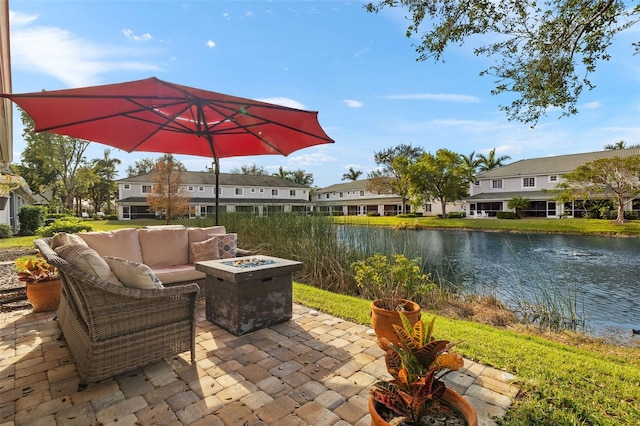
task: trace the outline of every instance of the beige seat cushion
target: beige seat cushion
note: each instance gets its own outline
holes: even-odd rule
[[[172,266],[160,267],[154,268],[154,273],[162,282],[165,287],[175,283],[191,282],[195,281],[202,280],[206,277],[205,273],[194,269],[193,265],[176,265]]]
[[[107,232],[96,232],[82,233],[76,234],[87,243],[87,245],[95,250],[102,256],[108,256],[124,258],[134,262],[143,263],[143,257],[138,238],[138,230],[134,228],[125,228]]]
[[[117,286],[122,287],[123,285],[117,277],[112,271],[106,261],[94,250],[89,247],[83,242],[82,244],[66,244],[58,247],[54,250],[57,254],[68,262],[87,274],[95,276],[106,282]]]
[[[69,244],[81,244],[87,246],[86,242],[80,237],[76,234],[72,234],[64,232],[60,232],[52,237],[50,244],[51,248],[55,250],[58,247]]]
[[[105,256],[104,258],[108,265],[125,287],[140,289],[159,289],[163,288],[162,282],[158,279],[150,267],[144,264],[130,261],[126,259],[109,256]]]
[[[138,237],[142,253],[143,263],[151,267],[160,266],[165,266],[180,265],[189,263],[189,252],[188,233],[186,228],[156,228],[152,229],[142,229],[138,230]]]

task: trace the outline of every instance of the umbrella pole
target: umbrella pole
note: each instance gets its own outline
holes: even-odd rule
[[[215,175],[215,225],[218,226],[219,224],[219,160],[216,156],[214,159]]]

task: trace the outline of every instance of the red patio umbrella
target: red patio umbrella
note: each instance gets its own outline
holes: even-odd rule
[[[334,142],[321,128],[315,111],[307,111],[170,83],[154,78],[135,81],[72,89],[16,94],[0,94],[16,103],[33,118],[36,132],[50,132],[102,143],[130,152],[137,151],[154,152],[212,157],[215,163],[216,185],[216,224],[218,220],[219,200],[219,158],[271,154],[288,155],[296,150],[315,145]]]

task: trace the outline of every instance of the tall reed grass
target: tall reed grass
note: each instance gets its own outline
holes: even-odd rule
[[[506,279],[510,284],[508,288],[497,288],[496,283],[479,283],[475,276],[466,276],[458,262],[456,253],[444,253],[444,244],[432,241],[428,244],[417,238],[415,231],[390,227],[372,227],[353,225],[336,225],[332,218],[324,216],[307,216],[295,214],[278,214],[263,216],[241,213],[225,213],[220,215],[220,224],[225,226],[227,230],[238,234],[238,245],[255,253],[296,260],[304,264],[303,270],[295,276],[297,280],[322,289],[348,295],[360,295],[361,291],[356,285],[351,264],[378,253],[390,256],[397,253],[404,254],[407,258],[418,259],[422,269],[436,285],[436,290],[430,292],[419,302],[423,307],[436,309],[445,305],[457,294],[487,295],[501,299],[507,299],[507,303],[523,321],[536,323],[543,327],[557,329],[567,328],[574,329],[584,324],[583,316],[576,311],[576,294],[569,290],[561,291],[553,282],[553,276],[542,277],[525,277],[517,275],[519,261],[531,262],[531,259],[518,259],[515,251],[511,250],[513,258],[508,263],[511,269],[499,272],[503,275],[511,275]],[[213,219],[192,220],[188,223],[192,226],[212,226]],[[473,250],[462,241],[463,250]],[[464,239],[464,232],[456,235]],[[544,271],[550,268],[540,267]]]

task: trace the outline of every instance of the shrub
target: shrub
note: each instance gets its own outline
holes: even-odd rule
[[[379,216],[381,215],[377,212],[367,212],[367,216]]]
[[[518,218],[516,214],[514,212],[506,211],[500,211],[498,212],[497,213],[497,218],[500,219],[516,219]]]
[[[92,225],[83,221],[79,218],[70,217],[66,217],[61,219],[56,220],[52,223],[50,225],[38,228],[37,233],[45,237],[51,237],[57,233],[61,232],[74,233],[85,231],[93,231],[94,229]]]
[[[38,228],[42,226],[44,223],[46,215],[46,208],[42,206],[23,206],[19,212],[20,234],[26,236],[35,235]]]
[[[13,231],[10,225],[4,224],[0,224],[0,239],[9,238],[13,237]]]
[[[461,212],[449,212],[451,213],[447,213],[447,218],[461,218],[465,217],[465,213]]]

